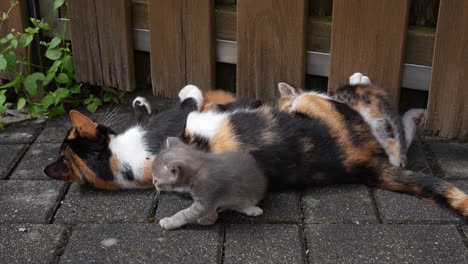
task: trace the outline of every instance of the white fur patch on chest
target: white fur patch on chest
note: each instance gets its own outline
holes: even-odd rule
[[[110,142],[109,147],[113,154],[117,157],[121,164],[126,164],[130,166],[134,176],[137,179],[143,178],[143,172],[146,162],[146,158],[151,155],[148,149],[147,143],[144,137],[146,133],[141,127],[137,126],[129,129],[123,133],[112,138]],[[125,180],[119,179],[119,182]]]
[[[196,134],[208,138],[212,138],[216,134],[217,130],[222,122],[226,117],[227,119],[228,114],[211,112],[206,112],[202,113],[198,112],[192,112],[188,115],[187,122],[187,128],[191,134]]]

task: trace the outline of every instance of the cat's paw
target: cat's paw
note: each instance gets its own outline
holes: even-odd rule
[[[135,98],[132,104],[132,107],[136,110],[141,110],[146,111],[149,115],[152,112],[151,107],[148,101],[143,97],[138,96],[138,97]]]
[[[371,82],[369,78],[358,72],[357,72],[350,76],[349,80],[349,84],[354,85],[367,85],[371,84]]]
[[[193,85],[186,85],[185,87],[181,89],[178,95],[181,101],[181,102],[188,98],[192,98],[196,101],[198,109],[199,110],[200,110],[203,104],[204,100],[203,95],[201,91],[197,86]]]
[[[198,224],[203,225],[211,225],[215,223],[218,217],[218,215],[216,211],[214,211],[214,212],[201,218],[197,220]]]
[[[162,228],[166,230],[172,230],[181,227],[181,225],[176,221],[170,217],[165,217],[160,220],[159,223]]]
[[[250,207],[244,208],[240,211],[243,213],[249,216],[259,216],[263,214],[263,210],[260,208],[256,206],[254,206]]]

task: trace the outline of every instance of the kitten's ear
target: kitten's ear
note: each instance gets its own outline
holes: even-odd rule
[[[171,148],[173,147],[185,145],[179,138],[175,137],[168,137],[166,141],[166,148]]]
[[[65,181],[69,180],[69,173],[68,168],[62,156],[58,160],[53,163],[49,165],[44,169],[44,173],[49,177],[58,180]]]
[[[97,124],[87,117],[79,112],[72,109],[69,113],[71,121],[73,126],[78,132],[81,136],[95,137],[97,133]]]
[[[168,164],[167,167],[168,171],[172,174],[172,176],[176,178],[179,177],[183,166],[184,166],[184,163],[181,161],[180,161],[176,160],[178,161],[173,161]]]
[[[283,82],[279,82],[281,83],[278,83],[278,89],[280,93],[281,96],[294,96],[298,95],[297,89],[288,84]]]

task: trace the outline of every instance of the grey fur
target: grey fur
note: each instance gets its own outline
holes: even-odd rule
[[[255,160],[250,154],[243,152],[229,152],[217,154],[199,151],[185,144],[178,139],[170,137],[167,141],[167,149],[163,150],[156,158],[153,164],[153,182],[159,191],[171,191],[188,192],[195,202],[189,207],[172,216],[161,219],[159,223],[163,228],[168,230],[177,228],[196,221],[200,224],[213,224],[217,218],[217,209],[232,209],[254,217],[260,215],[264,212],[257,205],[264,195],[267,187],[267,180],[258,166]]]

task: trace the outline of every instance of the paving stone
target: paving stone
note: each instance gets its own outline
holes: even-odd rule
[[[464,221],[454,212],[441,206],[432,204],[410,195],[381,190],[375,190],[374,193],[378,209],[383,222],[388,223],[427,223],[440,222],[444,223],[451,222],[457,222]]]
[[[129,264],[136,263],[194,263],[216,263],[220,257],[221,242],[222,238],[219,226],[165,231],[155,224],[114,224],[112,225],[81,225],[74,230],[64,254],[60,259],[60,263],[125,263]]]
[[[61,143],[64,139],[68,131],[72,126],[68,115],[65,115],[49,119],[45,127],[41,133],[37,138],[35,142],[44,143]]]
[[[79,223],[143,223],[148,222],[154,206],[154,192],[150,190],[105,191],[82,187],[76,184],[72,184],[63,202],[56,215],[54,223],[68,223],[72,224]]]
[[[301,218],[301,214],[299,204],[299,197],[298,193],[292,192],[282,192],[280,193],[270,193],[261,204],[260,206],[264,211],[264,215],[257,217],[250,217],[240,213],[228,210],[220,212],[218,222],[221,223],[291,223],[300,222]],[[156,211],[156,220],[158,221],[162,218],[171,216],[179,211],[188,207],[192,204],[192,200],[187,195],[187,197],[176,194],[162,193],[160,196],[158,203],[158,207]]]
[[[226,228],[226,234],[224,248],[224,263],[228,264],[233,263],[303,263],[303,248],[301,238],[299,225],[231,225]]]
[[[303,205],[305,221],[307,223],[376,223],[377,220],[369,190],[365,185],[336,185],[335,186],[325,187],[318,187],[306,192],[303,196]]]
[[[22,144],[31,143],[42,128],[43,124],[45,121],[43,118],[38,120],[28,121],[17,124],[13,124],[7,127],[2,131],[0,133],[0,144]]]
[[[55,161],[58,156],[59,151],[60,147],[60,143],[34,143],[29,149],[13,173],[10,179],[33,180],[54,180],[46,175],[43,171],[46,166],[51,163]]]
[[[16,144],[12,145],[0,145],[0,179],[4,179],[20,158],[22,154],[23,154],[25,150],[27,145],[19,144]]]
[[[47,223],[49,222],[62,195],[65,190],[66,185],[64,182],[52,181],[25,181],[9,180],[7,181],[0,181],[0,223]]]
[[[456,212],[441,205],[435,205],[422,200],[414,196],[382,190],[375,190],[374,193],[378,209],[383,222],[390,223],[405,223],[409,222],[414,223],[431,223],[438,222],[442,223],[455,222],[465,222]],[[468,181],[454,181],[453,183],[462,190],[468,193]]]
[[[446,178],[468,179],[468,144],[459,143],[451,142],[429,142],[430,146],[437,160],[438,164],[442,170]]]
[[[432,174],[432,173],[431,169],[427,160],[427,155],[424,149],[424,147],[422,141],[418,138],[417,134],[415,138],[408,151],[407,156],[407,168],[408,170],[417,171],[428,174]]]
[[[57,255],[67,230],[63,226],[57,225],[27,224],[2,224],[0,227],[0,250],[1,262],[11,264],[16,263],[20,264],[27,263],[53,263]]]
[[[468,251],[456,227],[451,225],[339,225],[309,225],[305,227],[309,251],[309,259],[310,263],[413,263],[468,263]]]

